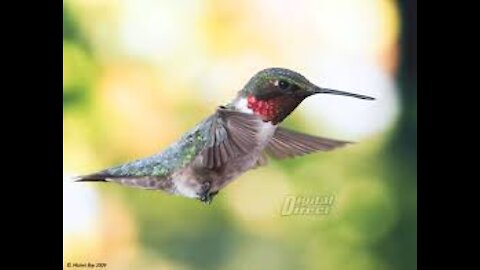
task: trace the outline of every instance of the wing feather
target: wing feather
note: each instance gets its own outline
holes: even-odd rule
[[[265,150],[269,155],[277,159],[282,159],[305,155],[308,154],[319,151],[329,151],[349,144],[352,142],[331,139],[309,135],[287,129],[282,127],[278,127]]]
[[[207,168],[212,169],[219,168],[233,158],[237,157],[239,155],[246,154],[257,146],[257,141],[256,136],[260,128],[261,119],[254,115],[244,113],[227,109],[223,107],[219,107],[213,117],[210,131],[209,140],[205,149],[201,152],[203,165]]]

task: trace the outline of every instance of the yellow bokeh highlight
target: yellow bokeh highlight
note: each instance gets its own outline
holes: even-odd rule
[[[254,172],[241,177],[242,183],[233,183],[228,188],[228,202],[231,207],[233,212],[246,228],[254,233],[263,234],[280,234],[282,230],[277,221],[283,217],[280,216],[281,208],[286,197],[291,191],[288,182],[288,178],[281,173],[270,168],[261,168]]]

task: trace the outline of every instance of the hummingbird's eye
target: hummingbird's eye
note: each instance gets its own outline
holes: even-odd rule
[[[290,83],[284,80],[280,80],[278,81],[278,85],[281,89],[285,90],[289,88],[290,87]]]

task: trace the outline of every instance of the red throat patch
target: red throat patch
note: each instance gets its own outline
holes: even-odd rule
[[[247,107],[251,109],[257,115],[261,116],[261,118],[265,121],[271,121],[277,117],[280,111],[281,100],[282,101],[281,97],[272,98],[267,100],[258,100],[253,96],[248,96],[247,101]]]

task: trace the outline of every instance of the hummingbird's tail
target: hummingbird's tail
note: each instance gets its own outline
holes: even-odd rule
[[[74,182],[113,182],[124,185],[128,186],[135,187],[152,190],[163,189],[167,188],[169,183],[168,181],[164,181],[165,179],[161,177],[156,177],[142,176],[138,177],[130,176],[116,176],[108,173],[100,172],[101,173],[96,173],[88,175],[74,177]]]
[[[77,182],[107,182],[106,178],[104,175],[98,174],[89,174],[91,175],[87,175],[74,177],[74,181]]]

